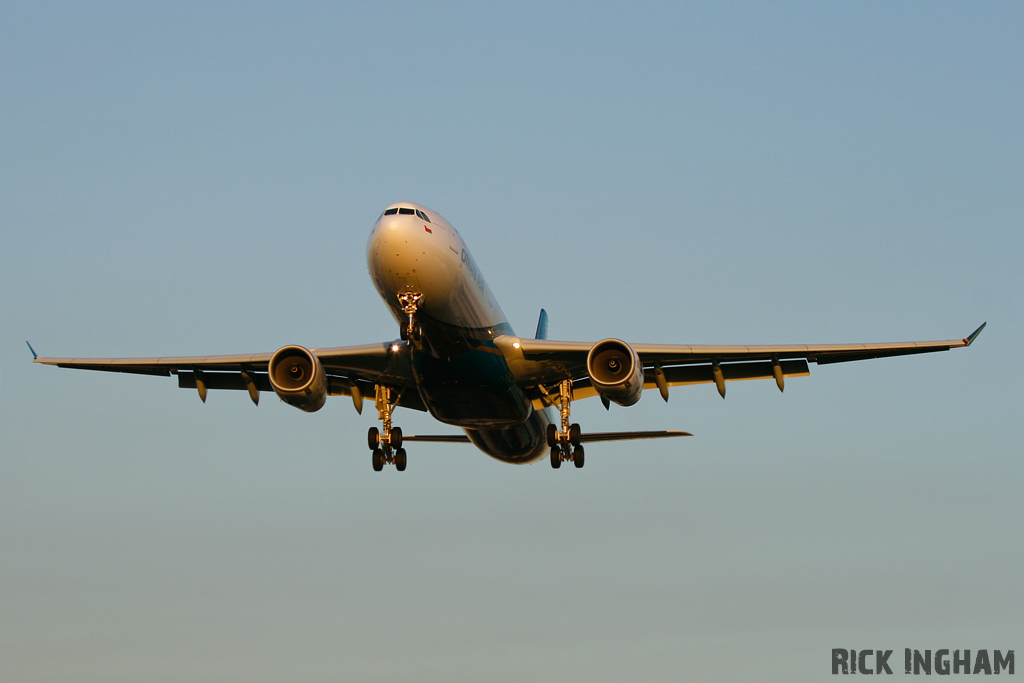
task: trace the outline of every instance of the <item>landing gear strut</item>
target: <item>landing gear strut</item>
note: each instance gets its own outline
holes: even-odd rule
[[[582,445],[581,429],[578,423],[570,423],[570,406],[572,399],[572,387],[571,380],[563,380],[559,385],[559,393],[560,429],[554,424],[549,424],[547,428],[547,442],[550,448],[550,456],[551,466],[556,469],[560,467],[562,461],[572,461],[577,468],[582,468],[584,464],[584,449]]]
[[[392,426],[392,413],[400,395],[395,393],[391,387],[376,385],[376,392],[375,401],[379,416],[383,422],[382,431],[375,427],[371,427],[368,432],[368,444],[372,452],[372,463],[374,471],[381,471],[386,463],[395,464],[397,471],[405,471],[407,462],[407,455],[405,449],[401,447],[402,443],[402,428]]]
[[[419,326],[415,320],[415,315],[423,301],[423,294],[418,292],[410,291],[406,291],[398,294],[398,299],[403,311],[408,317],[407,323],[402,327],[401,334],[402,341],[414,341],[419,339],[420,333]]]

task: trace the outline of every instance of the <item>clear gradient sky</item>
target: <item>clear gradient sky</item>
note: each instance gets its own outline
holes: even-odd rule
[[[903,648],[1024,649],[1021,264],[1024,248],[1024,5],[1017,3],[641,3],[178,4],[6,2],[0,12],[0,673],[2,681],[533,681],[828,680],[831,647],[891,649],[900,676]],[[308,415],[266,396],[256,409],[244,392],[212,392],[206,404],[171,380],[34,367],[25,340],[46,356],[110,356],[227,353],[388,341],[399,333],[366,276],[365,237],[381,209],[399,199],[425,203],[459,228],[516,330],[529,335],[541,306],[550,311],[552,339],[698,343],[812,343],[956,338],[990,323],[970,350],[820,367],[777,392],[773,382],[732,383],[723,402],[711,385],[674,389],[667,405],[653,392],[629,410],[580,401],[572,414],[588,430],[685,428],[696,436],[668,444],[602,444],[588,448],[586,469],[502,465],[470,447],[414,445],[406,473],[372,471],[364,435],[376,416],[340,398]],[[399,414],[406,432],[449,432],[421,413]]]

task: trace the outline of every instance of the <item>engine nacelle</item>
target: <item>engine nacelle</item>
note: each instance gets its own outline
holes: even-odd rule
[[[628,406],[635,404],[640,398],[643,388],[643,368],[638,355],[628,344],[616,339],[607,339],[594,344],[587,357],[587,368],[592,384],[600,396],[619,405]]]
[[[275,393],[285,402],[307,412],[315,412],[324,406],[327,396],[327,380],[325,370],[317,357],[310,351],[302,347],[293,345],[283,347],[273,354],[269,364],[269,379]]]

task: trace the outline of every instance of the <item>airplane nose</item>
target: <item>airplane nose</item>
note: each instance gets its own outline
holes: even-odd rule
[[[383,221],[371,235],[370,248],[378,260],[384,265],[392,268],[398,265],[395,260],[403,262],[410,257],[415,259],[415,253],[424,251],[419,235],[413,222],[404,217],[390,216],[388,220]]]
[[[393,294],[404,291],[415,290],[425,295],[427,302],[436,299],[434,290],[449,279],[451,267],[447,252],[446,236],[441,232],[441,226],[429,226],[415,216],[393,215],[384,217],[371,234],[367,254],[371,274],[379,288]]]

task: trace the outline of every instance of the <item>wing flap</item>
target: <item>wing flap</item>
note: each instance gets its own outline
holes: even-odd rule
[[[248,386],[240,373],[222,372],[202,372],[203,382],[207,389],[228,390],[247,390]],[[268,374],[251,372],[247,373],[259,391],[272,392],[272,388]],[[177,373],[179,388],[197,389],[196,373],[188,371],[182,371]]]
[[[38,362],[62,368],[67,368],[91,370],[98,371],[161,376],[168,376],[172,374],[172,369],[159,367],[137,366],[124,366],[101,363],[92,364],[92,363],[69,359],[69,362],[46,362],[52,359],[40,359],[33,362]]]
[[[663,369],[669,386],[680,386],[714,382],[713,369],[711,364],[667,367]],[[771,379],[775,376],[772,362],[743,362],[741,363],[724,363],[720,365],[725,381],[734,381],[764,379]],[[809,376],[808,362],[804,360],[789,360],[779,362],[784,376]],[[645,373],[645,389],[657,387],[653,371]]]
[[[328,396],[352,396],[354,386],[358,388],[360,395],[373,397],[374,393],[374,383],[359,379],[334,376],[328,376]],[[207,390],[248,390],[248,386],[241,373],[203,371],[202,376],[203,382]],[[396,403],[397,406],[420,411],[427,411],[418,392],[402,391]],[[269,378],[266,373],[246,372],[259,391],[274,393]],[[178,388],[197,389],[196,373],[192,371],[178,371]]]

